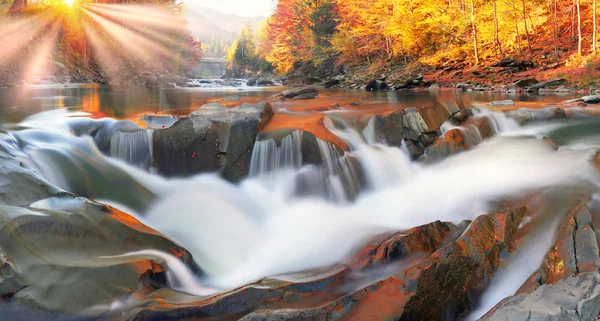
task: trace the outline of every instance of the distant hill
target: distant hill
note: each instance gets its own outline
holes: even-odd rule
[[[193,3],[193,0],[186,3],[187,8],[186,17],[189,23],[188,26],[194,37],[195,37],[206,45],[205,52],[205,57],[217,57],[215,58],[225,57],[227,49],[237,38],[240,32],[248,21],[256,32],[260,23],[265,17],[244,17],[228,14]]]

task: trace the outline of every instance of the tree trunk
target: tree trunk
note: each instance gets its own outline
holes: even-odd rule
[[[475,15],[474,0],[471,0],[471,20],[473,37],[474,47],[474,52],[476,64],[477,66],[479,63],[478,41],[477,39],[477,30],[475,22]]]
[[[494,8],[494,33],[495,47],[497,47],[499,51],[501,56],[504,57],[504,55],[501,44],[499,38],[498,32],[499,32],[498,24],[497,9],[497,0],[493,0]]]
[[[559,60],[558,43],[558,36],[557,17],[557,0],[553,0],[554,8],[554,17],[553,21],[554,35],[554,46],[555,54],[557,61]]]
[[[521,46],[521,42],[520,33],[518,25],[518,19],[516,7],[515,2],[515,0],[512,0],[513,11],[515,26],[517,41],[517,46],[519,51],[522,56],[523,54]]]
[[[597,23],[596,18],[597,14],[596,9],[597,8],[596,4],[596,0],[593,0],[593,28],[592,47],[593,53],[596,53],[597,45]]]
[[[578,31],[578,53],[580,57],[582,54],[582,43],[581,28],[581,24],[580,5],[580,0],[577,0],[576,5],[577,11]]]
[[[530,54],[532,53],[532,51],[529,33],[528,30],[526,14],[526,7],[525,0],[522,0],[523,10],[523,19],[526,36],[527,43]]]
[[[14,0],[14,1],[10,8],[9,9],[8,13],[12,15],[13,14],[17,14],[21,13],[26,9],[27,9],[28,4],[28,0]]]

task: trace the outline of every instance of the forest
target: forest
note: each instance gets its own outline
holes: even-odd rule
[[[569,69],[587,68],[595,72],[597,56],[597,5],[595,0],[379,0],[370,1],[347,0],[279,0],[272,14],[258,33],[258,54],[272,64],[278,73],[289,73],[303,64],[309,62],[317,66],[323,62],[348,67],[368,66],[370,71],[384,72],[392,67],[400,68],[404,73],[438,70],[447,72],[477,69],[496,63],[508,57],[522,62],[522,71],[530,66],[557,72],[565,72]]]

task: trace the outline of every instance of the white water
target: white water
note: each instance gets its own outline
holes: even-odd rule
[[[235,186],[214,175],[201,175],[185,180],[168,181],[101,155],[89,138],[74,136],[68,132],[88,133],[97,123],[87,120],[79,120],[52,125],[38,119],[28,121],[33,130],[16,133],[22,149],[32,156],[44,174],[57,181],[69,175],[82,175],[91,171],[89,166],[103,168],[102,175],[109,167],[112,177],[126,177],[131,182],[155,193],[151,207],[140,212],[150,226],[173,238],[190,251],[207,276],[202,282],[221,289],[231,288],[263,277],[343,263],[366,239],[378,233],[401,230],[438,220],[456,222],[474,218],[490,210],[492,202],[557,185],[579,185],[583,182],[596,183],[598,178],[589,160],[589,150],[554,149],[543,141],[510,134],[515,128],[513,122],[500,115],[486,114],[504,135],[484,142],[476,148],[427,167],[413,165],[402,150],[378,143],[350,129],[338,130],[331,121],[326,121],[327,128],[345,141],[352,150],[346,156],[337,155],[328,143],[318,141],[323,167],[301,167],[298,154],[301,141],[294,133],[279,147],[267,141],[259,144],[253,157],[253,176]],[[347,196],[350,180],[357,176],[349,165],[350,156],[357,160],[366,185],[354,202],[348,202]],[[325,183],[310,185],[322,195],[296,193],[296,180],[304,175],[321,175]],[[59,152],[82,170],[77,174],[70,174],[70,170],[50,161],[45,151]],[[136,191],[113,183],[114,193],[129,191],[130,198]],[[97,198],[121,202],[112,195],[100,190]],[[475,127],[468,127],[469,131],[480,135]],[[498,296],[509,293],[503,289]],[[191,287],[203,287],[191,282]],[[321,191],[315,186],[326,186]]]

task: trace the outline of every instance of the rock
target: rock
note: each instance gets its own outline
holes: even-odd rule
[[[328,89],[333,88],[342,84],[342,79],[335,78],[333,79],[328,80],[323,83],[324,88]]]
[[[507,69],[514,72],[517,71],[524,71],[528,69],[533,68],[533,63],[528,61],[523,60],[519,60],[515,58],[509,57],[507,57],[492,65],[490,66],[495,67],[499,67]]]
[[[570,93],[574,91],[564,86],[560,86],[554,90],[554,92],[559,93]]]
[[[2,150],[2,146],[0,143],[0,204],[19,206],[27,206],[36,201],[53,196],[68,193],[53,185],[44,178],[34,169],[28,165],[25,159],[22,160]],[[3,139],[4,134],[0,134],[0,139]]]
[[[307,93],[307,94],[298,95],[293,98],[295,100],[306,100],[315,99],[317,96],[315,94],[311,93]]]
[[[429,87],[429,91],[435,91],[440,90],[440,86],[438,84],[434,84]]]
[[[388,89],[389,87],[386,82],[386,81],[387,80],[384,78],[379,79],[370,80],[365,88],[366,91],[376,92],[374,91],[382,91]]]
[[[510,106],[515,105],[515,102],[512,100],[503,100],[501,101],[494,101],[489,103],[488,105],[491,106]]]
[[[585,273],[560,281],[555,285],[545,285],[538,288],[531,294],[523,294],[507,298],[502,301],[479,320],[482,321],[552,321],[582,321],[597,320],[600,313],[600,273]]]
[[[392,146],[401,147],[404,136],[403,138],[403,112],[400,110],[384,115],[378,115],[374,116],[370,119],[366,129],[363,132],[367,131],[372,137],[366,137],[368,143],[386,143]]]
[[[600,102],[600,95],[588,95],[590,96],[585,96],[581,98],[586,104],[599,104]]]
[[[491,138],[495,133],[493,128],[490,124],[489,118],[485,115],[477,115],[470,118],[464,122],[463,126],[456,128],[450,129],[431,146],[427,147],[423,156],[419,159],[421,162],[429,164],[441,161],[447,157],[467,150],[481,143],[483,139]]]
[[[363,271],[368,273],[371,269],[387,263],[397,263],[407,259],[414,264],[419,262],[423,253],[431,254],[443,246],[459,237],[466,227],[463,223],[457,227],[452,224],[437,221],[405,231],[377,236],[367,242],[362,248],[358,249],[348,265],[325,272],[309,272],[310,277],[297,279],[293,275],[267,278],[234,290],[218,294],[210,298],[188,303],[170,306],[156,302],[148,302],[135,316],[135,320],[157,319],[166,320],[175,320],[182,317],[211,317],[222,320],[224,315],[236,315],[237,319],[245,315],[245,320],[296,320],[306,317],[309,321],[322,315],[330,315],[332,304],[339,299],[342,306],[352,309],[352,302],[344,298],[346,293],[339,290],[339,286],[347,284],[354,288],[353,271],[358,272]],[[362,285],[357,294],[351,296],[358,297],[362,292]],[[322,305],[328,305],[324,310],[318,307]],[[290,307],[300,307],[290,311]]]
[[[557,119],[563,119],[568,117],[563,109],[556,107],[546,107],[548,108],[536,109],[532,109],[524,108],[512,111],[505,112],[507,116],[516,120],[520,125],[524,125],[531,122],[546,121]]]
[[[318,91],[316,88],[312,87],[301,87],[303,88],[299,88],[289,89],[282,92],[283,97],[287,99],[295,98],[297,96],[305,95],[309,95],[315,98],[318,96]]]
[[[270,86],[274,86],[275,84],[273,80],[269,79],[262,79],[257,82],[257,86],[264,86],[262,87]]]
[[[126,258],[114,257],[128,253],[151,250],[175,256],[192,270],[198,271],[190,253],[157,232],[145,226],[130,216],[111,208],[81,198],[64,197],[50,199],[34,204],[34,208],[24,208],[0,205],[0,298],[10,298],[9,303],[35,309],[42,309],[61,313],[78,314],[87,309],[87,314],[100,315],[109,311],[111,304],[126,297],[135,292],[141,296],[166,285],[165,271],[170,268],[159,258],[149,254]]]
[[[527,92],[537,92],[543,89],[547,89],[565,84],[567,80],[563,79],[554,79],[547,81],[538,83],[531,86],[526,89]]]
[[[267,121],[273,112],[270,104],[266,103],[254,104],[246,104],[230,109],[217,104],[209,104],[194,112],[187,117],[182,118],[169,128],[155,131],[153,137],[153,149],[155,166],[158,173],[169,177],[178,176],[188,176],[203,172],[219,172],[228,180],[237,181],[246,176],[249,170],[252,149],[258,133],[258,129],[261,122]]]
[[[431,82],[427,81],[424,81],[424,77],[423,75],[419,75],[419,76],[413,78],[409,78],[403,85],[398,88],[401,89],[409,89],[421,87],[427,87],[431,85]]]
[[[456,84],[455,88],[460,89],[463,91],[467,91],[473,88],[472,85],[471,85],[467,83],[460,83]]]
[[[407,144],[408,149],[414,158],[417,158],[423,154],[426,148],[434,143],[438,136],[439,129],[442,124],[450,119],[453,114],[459,112],[459,108],[456,106],[445,105],[437,103],[432,106],[415,108],[408,108],[404,110],[403,121],[403,136]]]
[[[539,81],[533,78],[527,78],[525,79],[521,79],[514,83],[514,86],[524,89],[532,86],[539,83]]]
[[[250,86],[250,87],[258,85],[257,84],[258,80],[256,79],[249,79],[246,84],[246,86]]]
[[[225,101],[238,101],[242,98],[238,95],[230,95],[232,96],[227,96],[222,99]]]

